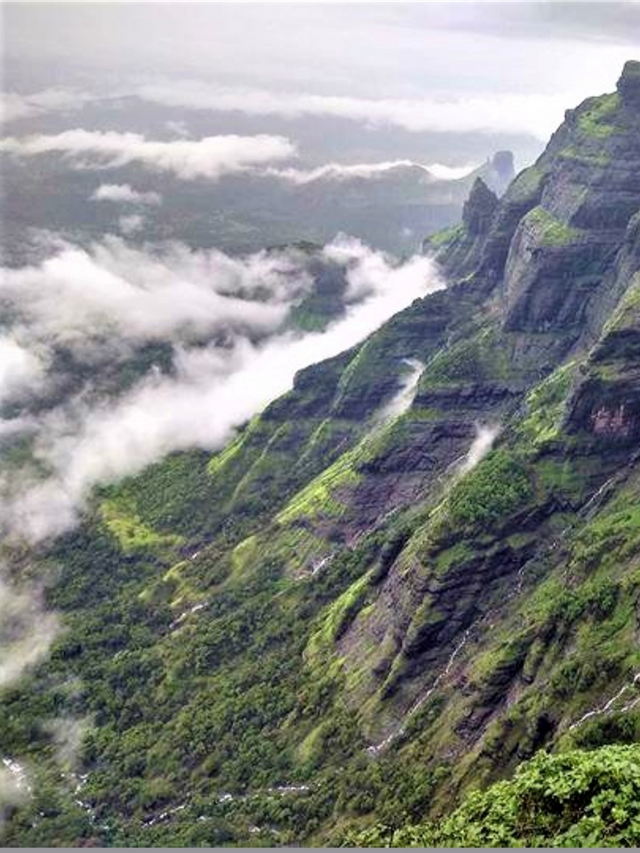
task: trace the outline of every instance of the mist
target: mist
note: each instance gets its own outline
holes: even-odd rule
[[[31,434],[38,473],[5,474],[0,490],[5,530],[35,542],[73,527],[93,487],[136,472],[173,451],[197,447],[214,450],[223,446],[241,424],[291,387],[297,370],[346,350],[374,331],[384,320],[419,297],[445,286],[431,259],[419,255],[401,263],[354,240],[340,236],[321,251],[321,257],[345,271],[347,312],[321,332],[301,334],[282,326],[290,308],[309,290],[310,282],[299,251],[292,249],[234,259],[218,251],[196,252],[174,245],[155,255],[112,237],[88,251],[65,245],[53,257],[36,266],[7,271],[0,296],[18,308],[14,332],[26,356],[38,351],[43,365],[53,361],[54,347],[63,343],[83,362],[96,366],[132,346],[149,340],[162,341],[172,347],[172,371],[168,374],[152,369],[129,390],[112,397],[84,391],[25,421],[22,429]],[[20,371],[9,378],[25,394],[36,377]],[[224,334],[224,345],[208,340],[216,331]],[[48,375],[49,382],[60,381],[53,368]]]
[[[0,576],[0,690],[18,681],[26,671],[46,657],[50,647],[58,632],[58,621],[55,615],[45,610],[41,593],[38,589],[10,587]]]
[[[121,238],[111,235],[85,249],[59,240],[55,253],[37,265],[3,269],[0,284],[0,302],[14,319],[10,331],[0,338],[0,352],[5,356],[0,374],[0,394],[4,388],[5,396],[28,388],[41,379],[43,365],[51,359],[52,349],[64,345],[92,364],[101,356],[126,353],[129,345],[152,341],[188,342],[219,331],[239,331],[259,334],[276,330],[292,305],[310,290],[311,282],[296,251],[260,252],[240,259],[216,250],[191,250],[182,244],[172,243],[157,251],[135,247]]]
[[[492,132],[499,131],[529,134],[544,139],[561,118],[566,104],[561,94],[528,95],[508,94],[443,99],[427,98],[359,98],[336,95],[327,96],[308,93],[272,92],[256,89],[220,89],[194,81],[172,81],[167,83],[143,86],[135,91],[142,98],[168,106],[219,111],[237,111],[252,115],[291,118],[303,116],[336,117],[364,123],[372,127],[389,125],[413,132],[427,131]]]
[[[81,169],[115,169],[131,163],[137,163],[150,170],[158,172],[166,171],[186,180],[205,178],[214,180],[225,174],[240,172],[256,164],[287,159],[295,154],[295,145],[285,137],[262,134],[251,136],[228,135],[207,137],[197,140],[182,139],[170,141],[148,140],[142,134],[93,131],[78,128],[53,135],[43,134],[18,138],[8,137],[0,139],[0,151],[19,158],[59,154]]]
[[[476,435],[469,450],[460,465],[459,471],[464,475],[474,469],[490,451],[500,432],[500,427],[497,425],[488,425],[476,424]]]
[[[162,199],[161,195],[155,191],[145,192],[137,191],[128,184],[119,185],[115,184],[101,184],[94,192],[91,196],[91,200],[98,201],[104,201],[128,204],[144,204],[156,205],[161,203]]]
[[[2,761],[0,768],[0,833],[2,830],[8,810],[18,805],[28,797],[28,791],[26,787],[26,779],[19,776],[15,764],[12,760],[5,757]]]
[[[375,179],[381,177],[390,170],[402,167],[415,167],[424,170],[424,180],[454,180],[466,177],[481,164],[475,163],[453,167],[438,163],[426,165],[410,160],[396,160],[371,163],[348,164],[332,163],[311,169],[285,168],[270,167],[260,170],[258,174],[281,178],[297,184],[305,184],[317,180],[326,180],[338,182],[354,178]]]

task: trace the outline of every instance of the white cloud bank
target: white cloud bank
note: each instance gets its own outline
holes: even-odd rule
[[[216,250],[191,251],[182,244],[171,244],[158,253],[133,248],[119,238],[109,237],[87,250],[63,244],[54,255],[36,266],[2,269],[0,300],[15,316],[11,336],[0,340],[0,354],[7,354],[0,368],[0,387],[16,393],[39,378],[35,357],[43,359],[52,347],[64,346],[73,350],[79,358],[95,360],[98,350],[112,353],[131,344],[165,340],[185,344],[207,335],[224,331],[260,334],[277,330],[293,301],[308,291],[310,280],[299,264],[296,253],[261,252],[239,259]]]
[[[248,332],[277,329],[298,293],[309,286],[299,253],[259,254],[240,261],[218,253],[193,253],[175,246],[170,256],[159,261],[116,241],[94,249],[92,255],[70,247],[38,267],[10,272],[10,286],[22,292],[25,313],[31,316],[36,342],[65,340],[91,360],[100,349],[99,329],[122,347],[134,340],[165,339],[174,345],[173,375],[150,371],[137,385],[117,398],[73,399],[38,417],[35,455],[50,475],[45,480],[22,481],[17,492],[5,481],[4,526],[34,541],[58,533],[74,525],[79,510],[96,484],[115,480],[139,470],[172,451],[196,447],[218,449],[230,438],[235,428],[291,387],[296,370],[343,351],[371,333],[386,319],[421,295],[444,287],[431,260],[420,255],[400,264],[352,239],[339,238],[323,250],[324,258],[345,270],[351,304],[345,315],[322,332],[303,334],[280,331],[262,343]],[[211,334],[214,328],[225,332],[225,344],[192,345],[193,332]]]
[[[0,403],[20,396],[40,387],[44,379],[45,367],[41,353],[24,347],[11,335],[0,336]]]
[[[155,191],[142,192],[134,189],[128,184],[101,184],[94,192],[89,199],[96,201],[106,201],[118,203],[130,204],[157,205],[161,203],[161,195]]]
[[[109,169],[137,163],[151,170],[169,172],[185,180],[201,178],[215,179],[225,174],[242,171],[250,167],[287,159],[295,154],[295,147],[286,137],[261,134],[252,136],[225,135],[206,137],[196,140],[181,139],[168,141],[149,140],[137,133],[104,132],[75,129],[56,134],[44,134],[21,137],[5,137],[0,140],[0,152],[22,157],[30,157],[57,152],[79,167]]]
[[[451,166],[439,163],[435,163],[424,166],[431,175],[437,180],[447,181],[452,180],[458,180],[466,177],[479,167],[480,163],[472,163],[459,166]]]
[[[427,165],[404,159],[406,160],[382,161],[371,163],[349,164],[331,163],[311,169],[285,168],[269,167],[260,171],[262,175],[279,178],[301,185],[311,183],[318,180],[340,182],[356,178],[373,179],[383,177],[391,171],[406,168],[420,169],[424,171],[424,181],[444,181],[455,180],[466,177],[477,168],[479,164],[468,164],[457,167],[453,167],[438,163]]]
[[[307,116],[343,118],[373,126],[395,126],[408,131],[523,133],[545,140],[561,121],[567,105],[567,94],[502,94],[468,95],[458,98],[386,98],[382,99],[283,92],[244,88],[240,89],[219,88],[197,81],[170,81],[139,86],[136,93],[148,101],[174,107],[216,111],[238,111],[249,115],[276,116],[288,119]]]

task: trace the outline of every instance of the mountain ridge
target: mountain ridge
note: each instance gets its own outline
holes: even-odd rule
[[[588,99],[568,114],[537,163],[520,173],[499,200],[481,181],[474,184],[460,225],[424,241],[449,280],[449,287],[416,301],[355,348],[297,373],[292,390],[256,416],[220,454],[177,454],[124,482],[98,491],[82,526],[45,550],[40,561],[65,567],[49,595],[70,626],[39,673],[4,696],[4,740],[21,760],[41,763],[34,801],[13,811],[7,827],[10,844],[96,840],[108,844],[366,843],[483,842],[505,844],[593,836],[605,842],[637,840],[636,811],[583,828],[590,801],[558,818],[551,807],[543,829],[492,834],[477,815],[500,801],[464,799],[469,791],[512,776],[518,765],[538,754],[508,786],[560,768],[587,768],[585,750],[602,748],[614,768],[640,736],[634,701],[640,663],[637,556],[640,548],[640,471],[635,443],[640,432],[640,321],[640,63],[626,63],[616,93]],[[33,737],[36,717],[54,709],[92,719],[79,764],[64,780],[45,732]],[[57,811],[34,823],[43,790],[55,793]],[[68,783],[84,776],[80,807]],[[76,695],[64,685],[81,683]]]

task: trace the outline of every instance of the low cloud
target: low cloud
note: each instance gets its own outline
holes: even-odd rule
[[[291,387],[295,371],[353,346],[377,328],[385,319],[426,293],[444,287],[432,261],[419,255],[401,264],[355,240],[340,237],[322,251],[323,259],[343,269],[348,284],[347,299],[352,301],[344,316],[322,332],[303,334],[276,330],[293,302],[292,295],[307,275],[299,253],[261,254],[239,261],[217,253],[193,253],[175,247],[168,260],[151,259],[117,241],[90,254],[72,248],[24,276],[30,290],[26,303],[37,318],[38,334],[72,341],[79,351],[92,355],[101,342],[88,329],[109,327],[120,342],[154,336],[171,341],[173,348],[173,372],[168,375],[151,370],[134,387],[115,398],[74,398],[39,416],[33,452],[41,469],[50,472],[45,479],[22,479],[18,490],[5,483],[4,521],[9,530],[36,541],[70,528],[95,484],[114,481],[138,471],[171,451],[199,447],[213,450],[222,447],[238,426]],[[217,326],[225,329],[225,344],[194,345],[187,330],[196,328],[209,334]],[[256,327],[273,331],[269,339],[255,339],[247,332]],[[39,301],[49,285],[57,297]],[[70,290],[60,284],[71,275]],[[214,280],[225,295],[210,288]]]
[[[52,643],[58,632],[58,621],[55,615],[45,611],[40,594],[34,589],[16,589],[9,586],[0,576],[0,688],[4,688],[18,681],[25,671],[37,664],[46,656]]]
[[[184,180],[203,178],[214,180],[225,174],[243,171],[251,167],[289,158],[295,154],[295,146],[286,137],[261,134],[253,136],[226,135],[206,137],[198,140],[183,139],[167,141],[149,140],[137,133],[104,132],[75,129],[52,135],[43,134],[21,137],[7,137],[0,139],[0,151],[17,157],[31,157],[53,153],[58,153],[79,168],[108,169],[121,167],[131,163],[137,163],[153,171],[169,172]]]
[[[14,319],[10,335],[0,339],[0,388],[14,393],[35,383],[53,348],[63,346],[93,363],[101,352],[111,358],[120,349],[150,341],[186,343],[220,332],[240,332],[256,336],[277,330],[292,304],[307,292],[312,282],[293,252],[260,252],[240,259],[216,250],[193,251],[181,244],[171,244],[155,251],[133,248],[120,238],[110,237],[86,249],[62,243],[53,255],[38,265],[1,270],[0,302]]]
[[[161,194],[153,191],[143,192],[134,189],[128,184],[101,184],[94,192],[89,199],[96,201],[105,201],[127,204],[158,205],[162,200]]]
[[[567,94],[506,94],[470,95],[459,98],[392,98],[378,99],[282,92],[243,88],[219,88],[197,81],[171,81],[140,86],[137,95],[152,102],[174,107],[216,111],[238,111],[249,115],[274,116],[291,119],[303,116],[312,116],[341,118],[359,122],[369,126],[395,126],[408,131],[514,133],[527,134],[545,140],[561,121],[567,105]]]
[[[44,729],[51,737],[55,746],[56,759],[65,774],[75,774],[79,767],[81,760],[81,752],[84,739],[93,722],[91,717],[80,718],[67,716],[55,718],[45,722]]]
[[[145,221],[145,217],[140,214],[131,214],[133,215],[120,216],[118,222],[119,230],[123,235],[128,236],[140,231],[144,228]]]
[[[479,163],[466,164],[458,166],[451,166],[439,163],[433,163],[425,167],[432,176],[438,180],[448,181],[451,180],[458,180],[466,177],[479,167]]]
[[[350,164],[331,163],[311,169],[285,168],[270,167],[260,171],[262,175],[279,178],[302,185],[318,181],[328,181],[341,182],[356,178],[373,179],[383,177],[391,171],[406,168],[418,169],[423,171],[425,181],[434,180],[454,180],[465,177],[477,168],[479,164],[470,164],[457,167],[451,167],[438,163],[426,165],[409,160],[397,160],[372,163]]]
[[[8,123],[12,121],[58,111],[66,112],[81,109],[87,102],[95,99],[95,95],[83,91],[58,88],[51,88],[26,95],[13,92],[0,92],[0,123]]]
[[[34,350],[23,347],[11,334],[0,337],[0,404],[21,396],[25,393],[38,389],[42,384],[45,375],[46,363],[39,349]]]
[[[190,136],[190,132],[186,123],[186,122],[178,120],[167,120],[165,123],[165,127],[172,133],[180,137],[186,138]]]

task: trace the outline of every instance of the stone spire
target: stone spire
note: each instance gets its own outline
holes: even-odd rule
[[[617,89],[624,105],[633,107],[640,108],[640,61],[630,60],[625,63],[622,74],[617,83]]]
[[[498,203],[498,197],[487,186],[479,176],[473,184],[470,194],[464,205],[462,219],[469,233],[473,235],[483,234],[488,231],[493,213]]]

